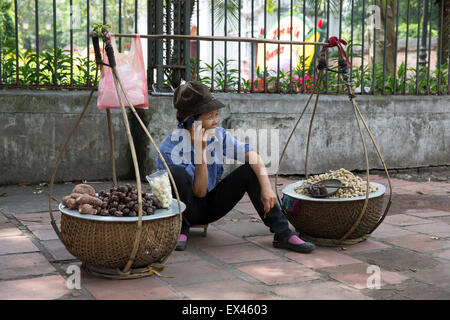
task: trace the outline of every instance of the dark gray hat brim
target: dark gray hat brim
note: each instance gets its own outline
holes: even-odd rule
[[[183,118],[200,114],[206,113],[217,110],[221,108],[225,107],[225,105],[217,99],[214,98],[199,106],[195,109],[195,113],[186,113],[181,115]]]

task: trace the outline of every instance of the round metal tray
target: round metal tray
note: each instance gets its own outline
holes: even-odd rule
[[[138,216],[134,217],[123,217],[105,216],[85,214],[81,214],[78,210],[69,209],[61,203],[59,205],[59,210],[64,214],[81,219],[102,221],[103,222],[107,221],[114,222],[138,222]],[[153,220],[170,217],[178,214],[178,202],[176,199],[172,199],[172,202],[170,207],[166,209],[157,209],[154,214],[142,216],[142,221]],[[186,205],[180,201],[182,213],[186,209]]]
[[[367,197],[365,195],[356,197],[348,198],[316,198],[297,193],[295,190],[295,188],[301,185],[305,180],[301,180],[291,184],[285,187],[281,192],[286,195],[296,199],[312,201],[327,202],[335,202],[350,201],[363,200]],[[373,198],[378,197],[384,194],[386,190],[385,186],[381,184],[373,182],[370,182],[371,185],[378,187],[377,191],[369,193],[369,198]]]

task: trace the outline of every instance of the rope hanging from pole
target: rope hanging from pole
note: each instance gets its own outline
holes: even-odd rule
[[[366,161],[366,180],[367,184],[365,200],[361,211],[351,228],[339,239],[314,239],[325,245],[350,244],[355,242],[355,239],[347,239],[354,232],[361,222],[367,207],[369,192],[369,169],[367,148],[362,130],[358,118],[361,119],[373,143],[379,157],[382,163],[387,177],[390,190],[389,199],[383,214],[380,219],[367,235],[371,234],[382,222],[387,214],[392,202],[392,187],[388,170],[372,134],[356,103],[348,73],[348,69],[352,67],[344,48],[341,44],[348,45],[345,40],[334,37],[330,37],[327,44],[323,45],[317,65],[318,73],[314,83],[316,87],[310,96],[305,106],[293,128],[288,138],[280,157],[278,164],[278,169],[275,175],[274,187],[279,205],[283,213],[287,216],[287,213],[283,207],[282,202],[279,196],[277,187],[278,175],[281,163],[286,151],[288,145],[293,135],[309,104],[314,93],[316,93],[316,99],[312,113],[308,132],[305,161],[305,176],[308,180],[308,164],[309,146],[312,126],[320,92],[322,77],[324,70],[335,72],[343,74],[344,81],[348,91],[349,98],[352,104],[361,139],[363,146],[364,154]],[[338,47],[338,71],[328,68],[326,57],[326,53],[328,48]],[[360,240],[363,240],[367,237],[361,237]]]

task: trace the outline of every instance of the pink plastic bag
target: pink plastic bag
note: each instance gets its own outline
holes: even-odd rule
[[[119,53],[116,46],[114,37],[110,36],[116,62],[116,69],[118,73],[125,91],[132,105],[136,108],[148,109],[148,90],[146,76],[140,37],[137,34],[132,40],[131,49],[129,53]],[[98,94],[97,105],[99,109],[120,108],[119,102],[113,79],[112,68],[103,65],[98,87]],[[122,101],[125,107],[129,106],[123,92],[119,89]],[[103,51],[103,62],[109,64],[107,55]]]

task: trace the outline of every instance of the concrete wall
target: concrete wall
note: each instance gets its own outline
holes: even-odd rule
[[[60,151],[82,110],[89,96],[89,92],[61,91],[0,90],[0,184],[9,184],[21,182],[49,182]],[[66,150],[56,176],[56,181],[107,179],[111,177],[110,153],[106,113],[97,109],[96,104],[96,95],[94,95],[86,113]],[[119,110],[112,110],[112,117],[115,139],[115,153],[118,177],[128,177],[130,169],[129,150]]]
[[[450,165],[450,96],[357,96],[356,101],[373,135],[388,168],[406,168],[426,166]],[[365,160],[360,135],[352,106],[347,96],[321,95],[313,124],[308,163],[308,173],[318,173],[343,167],[349,170],[365,170]],[[230,94],[218,93],[214,95],[226,104],[226,108],[221,112],[222,127],[229,129],[240,129],[244,131],[254,128],[267,130],[267,135],[270,144],[269,129],[279,129],[279,151],[271,158],[277,163],[265,163],[271,168],[273,173],[277,171],[279,157],[294,126],[304,107],[309,96],[303,95],[254,94]],[[288,146],[280,168],[280,174],[304,174],[307,133],[314,103],[313,99],[298,126]],[[175,127],[175,114],[169,97],[151,97],[151,104],[160,110],[152,115],[152,123],[149,128],[159,142]],[[379,169],[383,168],[368,134],[364,133],[369,156],[369,165],[371,169]],[[156,154],[147,146],[148,153],[147,170],[153,170]],[[270,150],[265,160],[270,161]],[[228,166],[227,171],[236,166]]]
[[[26,181],[34,182],[49,181],[58,153],[88,98],[89,92],[0,90],[0,184],[16,183]],[[388,168],[406,168],[450,164],[449,132],[450,124],[450,96],[359,96],[355,99],[374,136]],[[343,167],[349,170],[365,169],[364,155],[358,129],[352,107],[346,96],[329,96],[321,95],[312,131],[308,167],[308,173],[316,173]],[[274,173],[278,166],[277,161],[289,135],[304,106],[308,96],[267,94],[230,94],[218,93],[214,95],[228,106],[221,111],[221,125],[228,129],[257,129],[261,135],[261,129],[277,129],[280,137],[269,141],[271,146],[279,144],[278,151],[264,158],[273,162],[269,166]],[[57,181],[111,179],[111,173],[106,118],[105,112],[96,108],[96,95],[65,154],[57,175]],[[158,145],[177,126],[171,96],[150,96],[150,109],[139,112]],[[298,127],[288,147],[280,169],[280,174],[304,174],[306,141],[313,100]],[[119,177],[132,179],[134,175],[128,145],[119,110],[112,110],[116,145],[117,170]],[[155,169],[156,152],[136,121],[131,121],[142,173],[149,173]],[[382,169],[381,164],[369,137],[365,134],[369,155],[370,169]],[[237,166],[228,164],[226,172]]]

